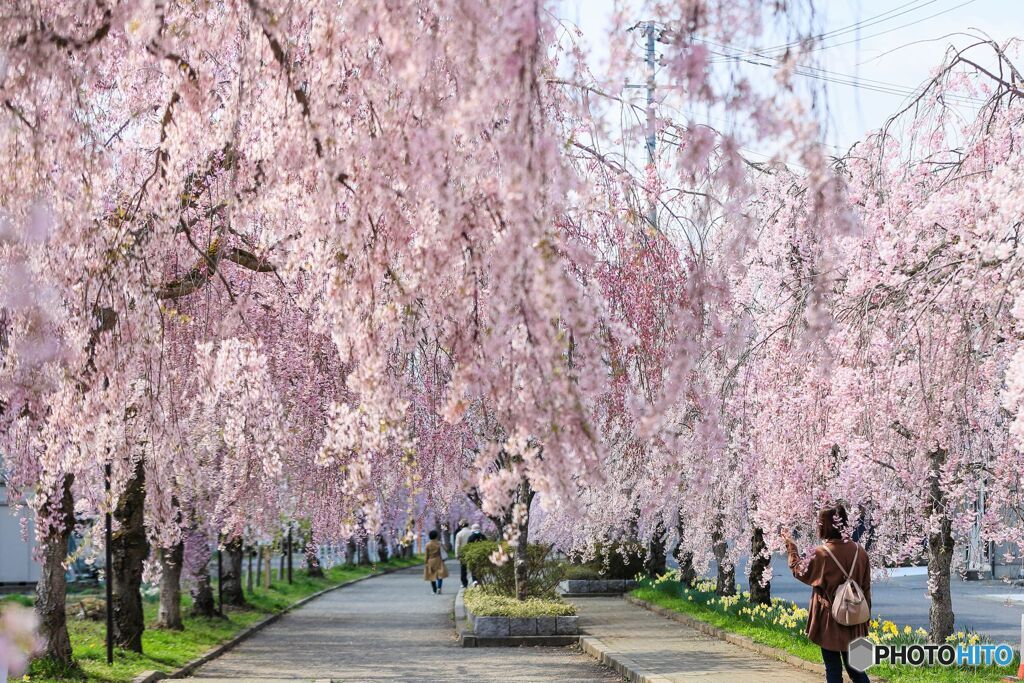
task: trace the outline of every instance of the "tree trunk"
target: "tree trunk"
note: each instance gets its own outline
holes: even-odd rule
[[[453,547],[449,524],[446,522],[439,526],[439,536],[442,541],[442,544],[445,550],[449,555],[453,553]]]
[[[217,616],[217,611],[212,587],[212,583],[208,568],[204,567],[196,577],[191,592],[193,602],[193,606],[191,612],[192,616],[212,617]]]
[[[324,573],[317,552],[317,548],[315,544],[311,542],[307,542],[305,546],[305,550],[307,570],[308,577],[324,578]]]
[[[946,509],[945,498],[941,485],[941,471],[946,459],[946,450],[938,449],[930,454],[929,489],[929,502],[926,508],[926,518],[931,526],[928,535],[928,591],[931,602],[929,613],[929,642],[941,645],[954,630],[954,615],[952,604],[950,585],[950,571],[954,548],[954,542],[951,531],[951,523]]]
[[[696,573],[693,566],[693,553],[683,549],[684,543],[684,527],[681,517],[677,524],[677,530],[679,541],[675,552],[679,566],[678,574],[680,583],[687,588],[691,588],[696,580]]]
[[[270,589],[272,580],[272,550],[270,546],[263,546],[260,550],[262,556],[260,560],[263,564],[264,569],[262,577],[262,585],[264,589]]]
[[[246,553],[246,557],[248,565],[246,575],[246,591],[251,595],[254,590],[254,579],[253,568],[256,552],[255,548],[253,548]]]
[[[656,528],[654,536],[649,545],[649,550],[647,559],[645,563],[645,568],[647,576],[651,578],[656,578],[666,573],[667,569],[667,561],[665,541],[665,533],[664,526],[659,522]]]
[[[41,535],[42,557],[40,576],[36,586],[35,610],[40,622],[39,635],[42,642],[41,656],[68,665],[72,665],[72,650],[66,623],[66,576],[64,564],[67,555],[68,541],[74,525],[74,504],[71,491],[73,475],[65,475],[59,488],[51,493],[51,497],[44,505],[37,523],[46,531]],[[50,526],[46,519],[56,517],[56,527]],[[60,505],[54,516],[53,505]]]
[[[247,605],[243,590],[243,574],[244,544],[241,536],[235,536],[224,547],[223,553],[224,561],[222,580],[222,595],[224,604],[239,607]]]
[[[530,505],[532,501],[533,493],[528,479],[523,475],[520,485],[517,504],[518,508],[516,516],[517,539],[514,554],[514,573],[517,599],[524,602],[528,597],[528,540],[530,512]]]
[[[735,595],[736,591],[735,574],[735,568],[726,557],[728,548],[726,541],[723,539],[720,529],[717,529],[713,536],[713,551],[716,559],[717,571],[716,594],[722,596],[728,596]]]
[[[770,581],[764,578],[770,565],[771,555],[768,551],[764,539],[762,528],[755,527],[752,534],[750,563],[748,580],[749,584],[750,602],[767,605],[771,604],[771,592]]]
[[[377,535],[377,548],[380,562],[385,563],[390,559],[390,553],[385,535],[382,533]]]
[[[183,626],[181,614],[181,592],[180,581],[184,551],[184,544],[180,541],[170,549],[160,547],[158,554],[161,570],[158,616],[156,627],[161,629],[182,630]]]
[[[111,573],[113,601],[114,643],[119,646],[138,653],[142,653],[142,634],[145,628],[141,590],[143,564],[149,553],[149,545],[144,526],[145,484],[144,461],[140,458],[135,464],[132,476],[112,513],[119,527],[111,536],[112,564]]]
[[[350,537],[346,542],[346,564],[353,565],[357,565],[357,547],[354,539]]]
[[[683,551],[680,555],[678,560],[679,564],[679,582],[684,586],[688,588],[692,587],[696,579],[696,573],[693,564],[693,553],[689,551]]]

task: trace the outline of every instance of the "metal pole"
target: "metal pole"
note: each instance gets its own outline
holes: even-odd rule
[[[654,106],[655,90],[656,57],[655,50],[655,22],[649,21],[645,25],[646,39],[647,89],[646,122],[646,145],[649,167],[653,173],[655,163],[656,141],[656,119]],[[648,212],[648,219],[652,227],[657,228],[657,198],[652,198],[650,204]]]
[[[288,549],[287,564],[287,579],[289,584],[291,584],[293,580],[293,550],[292,527],[293,525],[289,524],[288,531],[288,540],[287,545]]]
[[[217,565],[218,595],[218,612],[223,616],[223,602],[222,579],[222,551],[218,546],[217,553]]]
[[[111,466],[109,462],[104,467],[105,479],[105,488],[107,503],[107,510],[105,516],[105,561],[106,617],[106,655],[108,667],[113,664],[113,615],[112,610],[113,596],[111,575],[112,571],[112,518],[111,507],[112,503],[111,496]]]

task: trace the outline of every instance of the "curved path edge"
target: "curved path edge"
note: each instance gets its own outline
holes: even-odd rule
[[[220,644],[176,670],[169,673],[156,671],[143,671],[134,678],[132,683],[151,683],[158,680],[185,678],[203,665],[227,652],[290,612],[330,592],[370,579],[419,566],[423,563],[419,563],[402,567],[389,568],[331,586],[303,598],[258,622],[244,629],[230,639]]]

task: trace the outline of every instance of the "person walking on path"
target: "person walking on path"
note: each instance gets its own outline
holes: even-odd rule
[[[460,560],[460,574],[461,584],[463,588],[468,587],[468,569],[460,554],[461,550],[473,532],[469,526],[467,521],[464,519],[459,521],[458,530],[455,537],[454,550],[456,558]]]
[[[482,533],[481,529],[481,525],[478,523],[474,523],[471,527],[471,533],[468,538],[466,542],[469,543],[473,543],[479,541],[483,541],[487,540],[487,536]]]
[[[425,557],[424,580],[430,581],[433,593],[438,594],[442,593],[442,585],[443,579],[448,577],[448,572],[443,554],[443,549],[438,539],[440,534],[435,530],[431,530],[428,535],[429,541],[425,548]]]
[[[855,581],[860,588],[870,610],[870,560],[865,550],[857,543],[843,537],[849,530],[846,510],[842,505],[821,510],[818,517],[818,532],[823,543],[815,549],[813,557],[805,563],[788,531],[783,530],[782,534],[787,546],[789,566],[795,578],[812,587],[812,595],[808,611],[807,634],[809,639],[821,648],[827,683],[842,683],[844,667],[853,683],[869,683],[868,675],[851,667],[848,658],[850,642],[868,634],[868,621],[848,626],[838,622],[833,616],[832,603],[840,586],[849,580]]]

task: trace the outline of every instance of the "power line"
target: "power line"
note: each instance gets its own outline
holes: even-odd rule
[[[813,47],[808,51],[815,51],[834,48],[860,42],[866,40],[887,34],[920,23],[963,7],[972,4],[978,0],[966,0],[966,1],[954,6],[932,14],[919,20],[911,22],[867,36],[863,36],[853,40],[827,45]]]
[[[806,41],[817,41],[832,38],[882,23],[932,4],[939,0],[928,0],[921,4],[921,0],[912,0],[887,11],[858,21],[850,25],[822,33],[811,37],[762,49],[748,50],[749,53],[760,54],[775,52],[795,47]]]
[[[799,75],[824,81],[835,84],[848,86],[879,93],[907,97],[915,96],[919,93],[919,89],[903,85],[846,74],[808,65],[797,65],[793,71]],[[718,52],[713,50],[712,53],[731,61],[736,61],[771,68],[777,68],[777,64],[752,59],[739,54]],[[946,94],[947,99],[958,101],[964,104],[982,105],[986,99],[968,95]],[[703,42],[722,47],[731,50],[731,46],[702,39]]]

